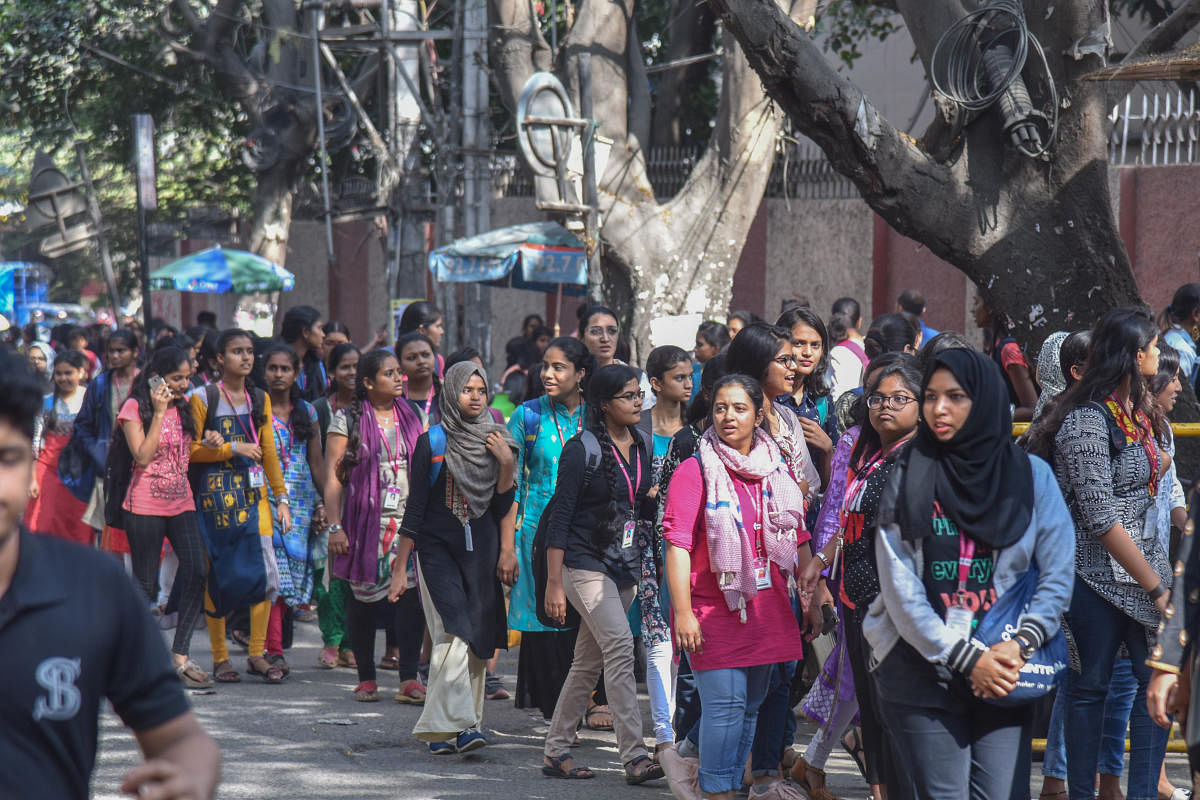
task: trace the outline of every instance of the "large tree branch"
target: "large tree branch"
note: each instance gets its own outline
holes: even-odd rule
[[[920,231],[924,239],[937,236],[949,217],[972,216],[973,198],[949,166],[938,163],[911,138],[884,120],[860,90],[830,66],[814,43],[770,0],[712,0],[712,5],[742,47],[772,98],[788,113],[799,130],[817,142],[838,170],[852,179],[869,205],[901,232],[911,234]]]
[[[538,26],[532,0],[488,0],[489,33],[488,38],[489,60],[502,103],[514,114],[521,90],[528,78],[538,71],[551,71],[553,55]]]
[[[1127,55],[1122,63],[1129,63],[1151,55],[1164,52],[1174,47],[1200,23],[1200,0],[1187,0],[1178,9],[1151,30]]]

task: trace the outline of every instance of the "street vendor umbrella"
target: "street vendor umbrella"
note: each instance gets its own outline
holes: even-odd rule
[[[482,282],[492,285],[554,293],[560,289],[568,294],[584,294],[587,281],[587,254],[585,244],[557,222],[546,221],[510,226],[456,241],[429,253],[429,267],[435,279],[442,282]]]
[[[231,293],[244,294],[259,292],[288,291],[294,288],[294,275],[278,265],[262,257],[245,251],[216,247],[184,257],[155,271],[150,275],[150,289],[219,294]]]

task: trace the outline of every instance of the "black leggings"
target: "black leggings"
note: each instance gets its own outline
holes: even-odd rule
[[[173,517],[151,516],[126,513],[126,535],[129,543],[133,574],[151,604],[157,599],[157,577],[164,537],[169,541],[179,561],[172,596],[178,598],[178,619],[172,647],[172,653],[185,656],[189,654],[191,636],[202,613],[207,572],[207,558],[197,514],[192,510]]]
[[[347,598],[346,611],[349,642],[357,663],[359,683],[376,680],[375,645],[378,618],[381,614],[394,634],[399,652],[399,678],[401,682],[417,678],[417,667],[425,629],[425,622],[418,591],[414,588],[407,590],[395,604],[385,599],[371,603],[360,601],[351,594]]]

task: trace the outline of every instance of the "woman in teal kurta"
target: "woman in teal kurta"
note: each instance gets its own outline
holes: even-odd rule
[[[510,596],[508,628],[522,633],[518,664],[516,707],[539,707],[547,720],[552,717],[559,690],[570,668],[574,650],[575,630],[562,631],[546,627],[538,621],[531,562],[533,541],[542,513],[554,492],[559,458],[565,442],[581,430],[584,414],[581,385],[595,362],[579,340],[563,336],[553,341],[545,352],[541,375],[548,394],[518,407],[510,419],[509,428],[519,447],[516,468],[516,496],[519,504],[518,523],[513,547],[503,543],[499,566],[503,574],[517,572]]]

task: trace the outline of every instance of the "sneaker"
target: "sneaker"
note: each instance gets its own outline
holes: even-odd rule
[[[394,696],[394,700],[399,703],[418,705],[424,705],[426,694],[425,686],[419,681],[414,679],[406,681],[402,684],[398,693]]]
[[[795,785],[785,779],[779,779],[768,785],[765,791],[760,792],[757,787],[752,787],[749,796],[749,800],[809,800],[808,796]]]
[[[454,741],[445,741],[443,742],[431,742],[428,746],[430,753],[434,755],[450,755],[458,752]]]
[[[505,688],[500,678],[493,672],[489,670],[486,674],[485,683],[485,697],[489,700],[502,700],[509,699],[510,695]]]
[[[677,748],[673,746],[664,749],[658,753],[659,762],[665,774],[671,794],[678,800],[701,800],[702,795],[698,780],[699,762],[698,758],[685,758],[678,753]]]
[[[469,729],[459,733],[456,739],[455,745],[458,753],[465,753],[485,747],[488,743],[484,735],[477,729]]]

